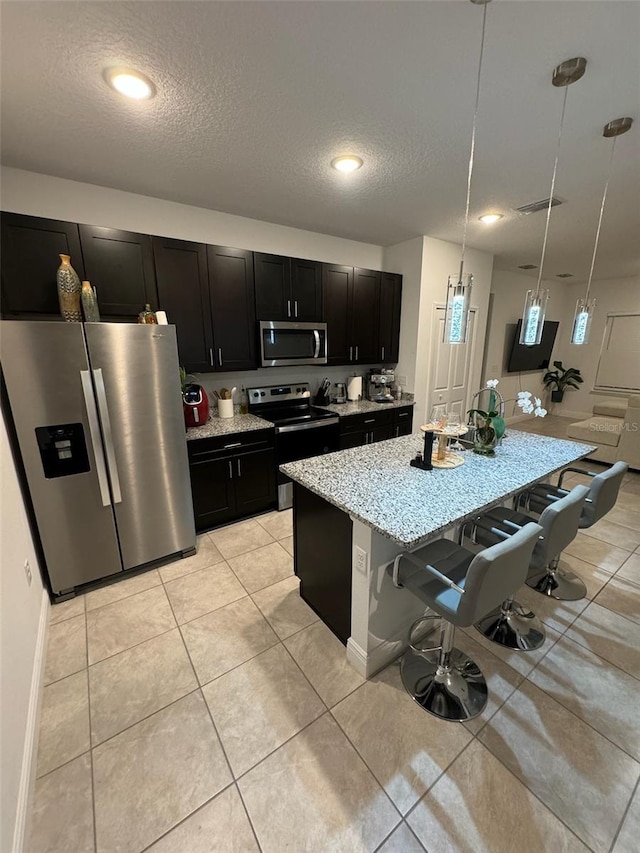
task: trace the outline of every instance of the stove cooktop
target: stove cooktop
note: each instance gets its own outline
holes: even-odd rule
[[[291,384],[247,389],[250,412],[279,426],[332,418],[336,417],[335,413],[311,405],[311,395],[309,383],[300,382]]]

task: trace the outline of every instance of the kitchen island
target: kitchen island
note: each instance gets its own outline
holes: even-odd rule
[[[294,481],[294,528],[295,570],[301,581],[300,595],[347,646],[348,661],[367,678],[399,655],[405,647],[408,627],[425,610],[419,601],[408,591],[394,588],[385,568],[401,550],[412,550],[437,537],[454,537],[459,524],[479,513],[504,502],[532,484],[549,478],[554,472],[588,455],[595,449],[591,445],[510,430],[493,458],[464,453],[465,464],[457,468],[423,471],[408,464],[423,447],[422,436],[412,435],[284,465],[280,469]]]

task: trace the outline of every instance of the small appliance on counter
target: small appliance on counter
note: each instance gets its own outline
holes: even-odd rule
[[[347,392],[346,383],[334,383],[335,390],[332,398],[332,402],[336,404],[343,404],[347,402]]]
[[[185,423],[187,428],[205,425],[209,418],[209,402],[206,392],[203,387],[197,384],[189,384],[185,386],[182,396],[183,398],[183,408]]]
[[[367,399],[373,402],[385,403],[394,401],[394,395],[392,392],[392,387],[395,382],[395,375],[393,371],[382,369],[380,370],[372,370],[367,378]]]

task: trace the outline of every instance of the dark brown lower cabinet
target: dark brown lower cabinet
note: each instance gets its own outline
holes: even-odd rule
[[[411,434],[412,430],[413,407],[401,407],[403,408],[385,409],[365,414],[348,416],[340,419],[340,450],[346,449]]]
[[[345,645],[351,633],[352,565],[352,521],[347,514],[298,484],[294,483],[293,511],[294,515],[294,532],[295,572],[300,580],[300,595]]]
[[[200,532],[255,513],[274,508],[276,504],[274,435],[272,429],[198,440],[188,442],[188,450],[196,531]]]

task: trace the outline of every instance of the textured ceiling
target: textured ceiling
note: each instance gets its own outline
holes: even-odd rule
[[[457,242],[461,240],[466,176],[482,9],[462,0],[427,2],[2,2],[2,161],[7,165],[386,246],[422,234]],[[637,120],[631,132],[619,139],[596,269],[597,279],[631,275],[639,272],[640,199],[640,4],[635,2],[531,2],[496,0],[487,7],[487,32],[469,238],[471,246],[494,252],[500,268],[539,261],[545,213],[522,217],[511,209],[548,196],[563,90],[551,87],[551,70],[560,61],[581,54],[590,62],[584,78],[570,88],[556,193],[567,202],[552,213],[545,278],[569,271],[580,281],[588,271],[611,142],[600,136],[604,123],[625,114]],[[151,102],[128,102],[103,84],[102,69],[116,64],[140,69],[155,81],[159,94]],[[346,177],[329,168],[331,158],[350,150],[366,161],[361,171]],[[490,228],[477,222],[477,215],[491,208],[505,213],[505,220]]]

